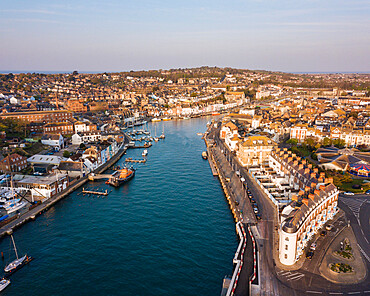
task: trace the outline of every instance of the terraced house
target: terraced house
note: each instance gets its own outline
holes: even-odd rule
[[[285,177],[290,186],[298,191],[298,194],[291,194],[291,201],[287,206],[283,208],[280,218],[279,243],[279,257],[282,264],[291,265],[295,263],[303,253],[306,246],[313,235],[318,232],[327,221],[333,218],[338,211],[337,204],[339,191],[333,183],[332,178],[325,178],[325,173],[319,173],[299,157],[287,151],[276,148],[270,156],[269,161],[269,165],[278,174]]]

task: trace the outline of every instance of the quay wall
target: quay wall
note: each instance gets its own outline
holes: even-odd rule
[[[70,186],[63,191],[50,198],[43,203],[28,211],[23,214],[18,216],[18,218],[1,227],[0,230],[0,238],[8,234],[12,234],[13,231],[25,223],[36,218],[36,216],[46,211],[55,204],[62,199],[77,189],[81,186],[89,181],[87,175],[77,180],[70,182]],[[109,160],[106,163],[94,170],[94,173],[102,173],[118,161],[122,156],[126,152],[127,148],[120,148],[116,154]]]

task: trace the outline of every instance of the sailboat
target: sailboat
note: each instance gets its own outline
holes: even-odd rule
[[[156,124],[155,126],[155,130],[154,141],[157,142],[158,142],[159,139],[158,138],[156,134]]]
[[[11,274],[22,267],[26,264],[30,262],[33,258],[28,256],[26,253],[23,257],[19,258],[18,254],[14,240],[13,236],[11,234],[11,237],[14,249],[16,256],[17,259],[14,260],[10,263],[4,268],[5,274],[5,275],[9,275]]]
[[[163,126],[163,130],[161,136],[160,134],[159,139],[165,139],[164,128],[164,124],[161,126]]]
[[[24,201],[20,201],[22,200],[18,198],[16,200],[15,197],[18,194],[14,192],[13,188],[13,184],[12,175],[11,176],[11,188],[12,200],[5,202],[3,206],[7,213],[8,214],[17,211],[22,208],[26,206],[28,204]]]

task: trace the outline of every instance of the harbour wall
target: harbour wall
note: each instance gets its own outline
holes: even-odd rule
[[[16,218],[0,228],[0,237],[12,234],[14,230],[29,221],[34,220],[36,216],[46,211],[51,207],[84,184],[88,182],[88,176],[85,176],[77,180],[71,181],[70,186],[63,191],[55,195],[44,202],[21,215]],[[109,168],[119,160],[126,151],[128,149],[122,146],[115,155],[105,163],[92,172],[98,174],[103,172]]]

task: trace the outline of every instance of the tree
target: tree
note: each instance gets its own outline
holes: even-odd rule
[[[79,147],[81,149],[85,149],[86,147],[87,146],[83,143],[81,143]]]
[[[327,147],[332,145],[332,140],[330,138],[326,137],[322,140],[322,143],[321,141],[322,146]]]
[[[315,147],[317,143],[316,142],[313,138],[307,138],[304,140],[304,144],[311,148],[314,148]]]
[[[340,149],[344,147],[345,147],[346,143],[345,144],[345,140],[341,139],[337,139],[333,141],[333,145],[338,148]]]
[[[285,143],[290,144],[292,145],[295,146],[298,144],[298,140],[293,138],[290,139]]]
[[[63,153],[63,157],[68,158],[70,157],[71,153],[67,150],[66,149]]]

